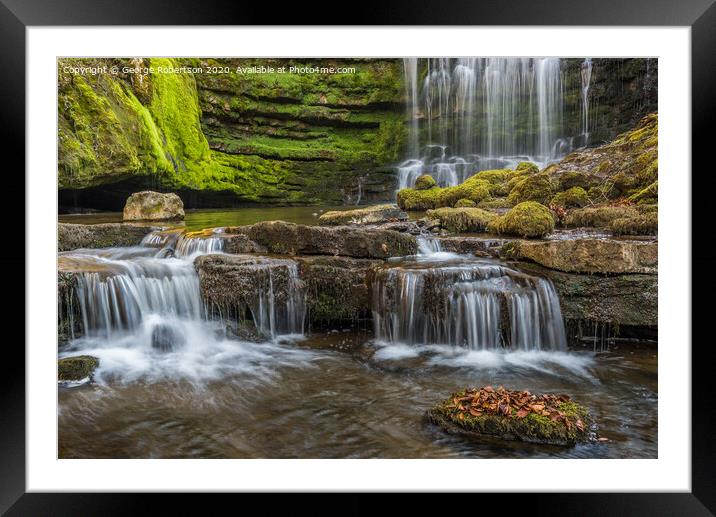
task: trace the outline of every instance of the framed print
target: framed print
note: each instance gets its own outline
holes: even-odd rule
[[[537,492],[566,511],[709,514],[714,509],[708,352],[693,331],[708,318],[691,285],[709,285],[712,256],[703,227],[707,178],[699,176],[692,196],[692,167],[703,171],[712,110],[714,9],[709,3],[652,8],[634,2],[567,15],[556,1],[549,16],[524,2],[517,20],[506,23],[507,12],[460,5],[462,15],[387,14],[378,26],[247,26],[245,17],[229,27],[219,8],[191,21],[182,14],[159,20],[153,3],[112,16],[76,2],[62,12],[38,2],[19,5],[6,1],[2,11],[6,81],[2,81],[8,150],[25,128],[26,351],[12,363],[26,365],[5,378],[4,508],[12,514],[99,512],[105,503],[82,492]],[[122,507],[128,499],[114,495],[109,504]],[[18,255],[5,263],[19,269]]]

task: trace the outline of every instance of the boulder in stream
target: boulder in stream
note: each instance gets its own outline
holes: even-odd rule
[[[159,228],[138,224],[109,223],[97,224],[84,224],[58,223],[58,252],[67,251],[82,248],[97,248],[131,246],[139,245],[144,237],[152,231]]]
[[[91,377],[94,371],[99,365],[99,361],[96,357],[85,355],[69,357],[58,360],[58,380],[63,382],[74,381],[80,381]]]
[[[153,328],[152,332],[151,341],[152,348],[161,352],[168,352],[173,351],[182,346],[185,342],[184,336],[170,326],[165,324],[160,324]]]
[[[597,437],[591,429],[592,421],[587,409],[571,400],[569,396],[549,394],[537,395],[524,390],[515,391],[488,386],[478,389],[467,389],[456,392],[429,410],[426,416],[429,421],[439,426],[449,433],[460,434],[482,439],[487,438],[566,446],[582,442],[596,441]]]
[[[162,193],[151,191],[143,191],[132,194],[127,200],[123,212],[123,217],[124,221],[141,220],[155,221],[178,220],[183,220],[185,216],[183,203],[181,199],[177,194],[171,193]]]

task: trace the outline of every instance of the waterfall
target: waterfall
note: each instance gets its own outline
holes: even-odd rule
[[[375,333],[378,340],[409,344],[442,344],[466,347],[473,350],[499,349],[503,347],[515,350],[566,350],[566,338],[558,298],[551,283],[547,280],[523,274],[500,265],[489,263],[470,263],[466,264],[419,267],[392,267],[380,271],[373,286],[373,312]]]
[[[582,108],[582,127],[583,141],[584,145],[587,145],[589,141],[589,90],[591,81],[592,69],[592,59],[586,57],[581,67],[581,86]]]
[[[499,167],[513,167],[520,161],[528,160],[543,165],[560,158],[569,150],[563,132],[563,116],[564,95],[560,58],[437,58],[423,59],[409,58],[404,60],[407,108],[409,124],[408,157],[397,167],[399,188],[411,187],[419,174],[430,173],[441,186],[455,185],[480,170]],[[419,88],[421,71],[425,74]]]

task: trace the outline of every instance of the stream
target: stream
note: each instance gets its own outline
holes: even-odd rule
[[[637,345],[604,353],[567,345],[557,297],[550,283],[490,260],[442,252],[433,240],[422,239],[418,256],[391,259],[385,264],[374,285],[374,324],[361,322],[320,332],[307,332],[302,294],[294,263],[289,259],[255,264],[266,271],[250,313],[261,338],[256,342],[241,340],[227,331],[226,322],[204,308],[193,262],[201,254],[221,252],[219,238],[169,240],[165,234],[149,234],[141,246],[65,252],[59,255],[61,267],[83,270],[78,289],[84,334],[61,344],[59,357],[86,354],[100,358],[93,383],[59,386],[59,457],[64,458],[330,458],[551,457],[590,458],[657,457],[657,351]],[[490,385],[541,392],[566,392],[590,409],[608,442],[562,447],[472,439],[448,435],[423,420],[424,412],[457,388]],[[282,293],[274,282],[278,269],[290,278]],[[424,298],[431,304],[416,303]]]

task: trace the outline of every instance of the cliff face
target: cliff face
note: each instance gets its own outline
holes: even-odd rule
[[[58,177],[60,206],[120,209],[128,195],[144,188],[178,191],[188,208],[199,206],[237,206],[245,204],[339,204],[390,198],[395,187],[394,165],[404,157],[407,137],[403,67],[401,59],[70,59],[58,61]],[[656,60],[594,59],[590,87],[590,128],[594,128],[589,144],[606,141],[635,124],[645,112],[656,111]],[[565,93],[565,130],[576,136],[581,132],[581,59],[564,59],[562,64]],[[70,74],[67,67],[117,67],[117,73]],[[289,68],[353,67],[354,72],[329,74]],[[167,68],[203,69],[203,73],[167,73]],[[263,66],[274,70],[252,68]]]
[[[132,60],[74,60],[61,60],[58,65],[59,102],[58,175],[61,202],[87,205],[92,197],[93,203],[112,207],[139,187],[179,190],[189,206],[225,205],[234,203],[289,204],[343,203],[384,195],[393,188],[392,170],[382,167],[399,159],[404,136],[400,61],[393,60],[341,60],[340,66],[356,68],[354,73],[337,74],[307,73],[250,73],[253,66],[337,67],[336,61],[314,59],[309,62],[269,60],[136,59]],[[143,73],[142,68],[164,69],[181,67],[227,69],[232,73]],[[66,74],[66,66],[119,67],[119,74]],[[234,73],[240,66],[246,73]]]

